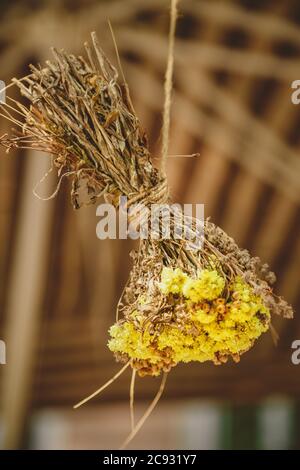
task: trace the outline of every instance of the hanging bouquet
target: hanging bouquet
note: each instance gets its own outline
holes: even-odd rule
[[[292,308],[273,292],[274,274],[257,258],[251,257],[248,251],[239,248],[232,238],[207,219],[203,225],[202,246],[193,246],[183,237],[178,239],[171,230],[170,238],[158,237],[139,240],[139,248],[133,254],[133,267],[118,306],[116,323],[110,328],[108,346],[118,360],[126,364],[117,375],[129,366],[141,376],[166,374],[179,363],[212,361],[215,365],[224,363],[231,358],[238,363],[241,355],[250,349],[258,338],[271,327],[272,314],[278,314],[290,319],[293,315]],[[30,76],[12,80],[29,103],[27,107],[7,96],[7,103],[1,104],[1,115],[11,120],[21,130],[10,137],[3,135],[0,142],[9,151],[16,147],[42,150],[51,155],[58,174],[58,190],[63,178],[72,178],[71,200],[75,209],[81,207],[80,188],[86,188],[87,202],[92,204],[102,195],[118,208],[121,196],[126,195],[129,209],[135,202],[149,208],[154,204],[168,204],[170,200],[166,174],[153,166],[145,134],[135,113],[125,80],[119,80],[117,70],[108,60],[99,46],[96,35],[92,33],[93,48],[85,44],[87,59],[53,49],[53,59],[41,67],[31,66]],[[182,229],[187,225],[195,240],[198,236],[196,219],[187,224],[183,218]],[[170,60],[165,83],[170,85],[172,65]],[[168,126],[169,115],[166,111],[164,121]],[[153,404],[163,392],[161,388]]]

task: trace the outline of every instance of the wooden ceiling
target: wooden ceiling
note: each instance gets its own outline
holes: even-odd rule
[[[175,90],[172,117],[171,154],[201,153],[199,158],[169,158],[168,173],[174,201],[184,203],[204,203],[206,214],[236,239],[238,243],[270,263],[279,278],[275,289],[294,305],[296,312],[299,305],[300,225],[299,211],[300,191],[300,107],[291,103],[291,82],[300,78],[300,1],[246,1],[186,0],[181,2],[176,48]],[[133,241],[97,240],[95,206],[73,211],[69,198],[70,187],[65,182],[56,198],[46,202],[36,201],[31,190],[49,168],[49,157],[22,151],[6,155],[0,150],[0,293],[1,325],[0,336],[7,341],[8,364],[0,370],[2,411],[7,422],[22,423],[30,406],[71,405],[110,377],[117,367],[106,346],[108,326],[113,323],[116,304],[130,268],[129,252],[135,246]],[[153,159],[159,159],[163,82],[167,50],[168,0],[146,0],[80,1],[72,2],[8,2],[4,8],[0,36],[0,79],[9,82],[12,77],[25,75],[27,62],[43,62],[50,54],[50,46],[63,47],[75,53],[83,53],[82,45],[92,30],[96,30],[107,54],[114,59],[112,42],[106,20],[111,19],[136,111],[148,133]],[[186,365],[178,367],[171,373],[166,397],[208,396],[239,401],[253,401],[273,393],[281,393],[296,397],[300,395],[300,372],[291,363],[291,342],[300,338],[300,323],[297,313],[294,321],[274,320],[280,336],[279,346],[275,348],[269,335],[260,340],[256,347],[244,357],[239,365]],[[104,395],[107,400],[128,398],[129,377],[125,376]],[[145,378],[139,386],[140,397],[152,396],[156,381]],[[55,188],[55,177],[51,174],[38,188],[44,197]],[[21,431],[19,425],[12,429],[12,442]],[[10,127],[1,119],[1,135]],[[16,90],[11,89],[11,96],[16,96]]]

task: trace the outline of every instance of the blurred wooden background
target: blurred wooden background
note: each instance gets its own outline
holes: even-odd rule
[[[300,6],[298,0],[277,1],[255,0],[182,0],[177,34],[175,84],[170,154],[200,153],[200,158],[169,158],[168,171],[173,199],[181,203],[204,203],[206,215],[220,225],[242,245],[269,263],[278,275],[276,290],[297,308],[299,304],[300,226],[299,210],[300,192],[300,107],[291,103],[291,83],[300,77]],[[0,149],[0,337],[7,343],[7,366],[0,366],[1,395],[0,402],[6,430],[6,445],[11,448],[20,445],[27,420],[32,410],[46,406],[71,405],[96,388],[118,369],[106,347],[108,326],[114,321],[116,302],[130,270],[129,251],[135,246],[133,241],[97,241],[95,229],[97,221],[95,207],[73,211],[69,198],[70,186],[65,182],[57,198],[48,202],[40,202],[32,195],[32,188],[48,169],[50,161],[47,156],[21,151],[7,155]],[[51,45],[78,54],[84,53],[82,44],[95,29],[106,52],[114,62],[115,56],[106,18],[112,22],[125,72],[137,113],[148,134],[154,160],[159,158],[163,84],[167,48],[168,16],[168,0],[56,1],[28,1],[1,2],[0,59],[0,79],[8,83],[12,77],[25,75],[28,62],[42,62],[49,57]],[[243,357],[239,365],[229,364],[221,367],[205,364],[179,366],[171,373],[165,399],[191,397],[213,397],[240,403],[256,402],[269,395],[278,393],[298,400],[300,391],[300,368],[291,364],[291,342],[300,338],[300,322],[297,313],[294,321],[275,320],[274,324],[281,337],[276,349],[269,334],[264,336],[253,350]],[[102,398],[110,401],[128,398],[129,375],[123,377]],[[158,384],[153,379],[143,379],[138,386],[139,398],[150,398]],[[38,189],[43,196],[50,194],[55,186],[55,178],[51,176]],[[1,118],[0,135],[11,127]],[[10,96],[16,96],[16,90],[10,89]]]

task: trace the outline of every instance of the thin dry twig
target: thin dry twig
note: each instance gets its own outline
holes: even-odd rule
[[[98,389],[90,395],[82,400],[80,402],[73,406],[74,410],[80,407],[92,399],[99,394],[114,382],[117,378],[121,376],[125,370],[129,367],[130,363],[129,361],[128,363],[123,366],[116,374],[103,385]]]
[[[156,395],[144,414],[126,439],[120,448],[120,450],[122,450],[126,448],[142,427],[145,422],[151,414],[154,409],[159,401],[164,391],[166,383],[167,377],[167,373],[164,373],[162,379],[161,384],[158,391]]]

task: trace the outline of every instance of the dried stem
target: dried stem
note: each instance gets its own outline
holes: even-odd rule
[[[133,366],[132,371],[130,386],[130,415],[131,427],[131,431],[133,431],[134,427],[134,421],[135,423],[134,414],[134,400],[135,384],[136,374],[136,370]]]
[[[120,448],[120,450],[124,450],[136,435],[144,424],[145,422],[151,414],[154,409],[159,401],[164,391],[168,374],[164,372],[162,379],[161,384],[158,391],[156,395],[144,414],[126,439]]]
[[[117,378],[121,376],[125,370],[129,367],[130,363],[131,362],[127,362],[115,375],[102,386],[93,393],[87,397],[80,401],[80,402],[73,406],[74,410],[78,408],[92,399],[99,394],[114,382]]]

